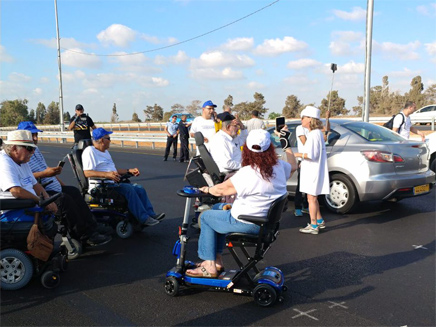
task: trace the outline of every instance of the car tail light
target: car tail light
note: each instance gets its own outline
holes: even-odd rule
[[[390,163],[394,162],[394,156],[392,153],[388,152],[379,151],[373,150],[363,150],[365,151],[361,151],[361,152],[368,161],[377,162],[390,162]]]
[[[404,160],[400,155],[394,154],[394,162],[404,162]]]

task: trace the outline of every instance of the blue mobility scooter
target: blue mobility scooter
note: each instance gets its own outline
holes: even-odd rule
[[[30,254],[27,245],[27,238],[30,230],[35,222],[39,222],[39,230],[53,240],[58,231],[58,227],[54,220],[53,215],[43,211],[45,206],[54,201],[59,195],[55,195],[46,200],[40,200],[39,206],[35,206],[35,202],[31,200],[11,199],[0,199],[0,209],[5,211],[1,219],[1,242],[0,261],[1,281],[0,286],[2,290],[17,290],[25,286],[29,283],[33,276],[39,276],[43,286],[47,288],[53,288],[59,285],[60,281],[60,277],[59,273],[66,270],[68,265],[67,250],[64,246],[55,246],[50,256],[47,261],[40,260]]]
[[[71,153],[67,155],[73,171],[77,180],[81,192],[92,213],[96,218],[98,222],[112,227],[115,231],[118,237],[125,239],[130,237],[136,229],[140,228],[139,223],[128,210],[126,198],[114,191],[109,186],[108,180],[100,178],[93,178],[97,185],[89,191],[89,186],[88,179],[84,176],[82,161],[81,157],[84,149],[88,146],[92,145],[92,140],[88,139],[78,141],[80,142],[72,148]],[[130,183],[129,179],[133,174],[127,173],[121,177],[120,183]]]
[[[186,246],[189,238],[188,234],[190,210],[194,198],[210,197],[210,194],[205,194],[192,187],[186,187],[176,193],[186,199],[185,209],[182,226],[179,231],[179,237],[173,249],[173,254],[177,257],[176,266],[167,272],[164,288],[166,293],[171,296],[177,296],[181,287],[190,287],[204,288],[241,294],[251,295],[257,304],[263,307],[272,306],[276,301],[283,302],[282,292],[288,290],[284,283],[284,275],[277,267],[267,267],[260,271],[255,265],[262,259],[277,237],[282,213],[287,203],[287,193],[273,202],[266,217],[240,216],[240,218],[260,225],[259,235],[239,233],[231,233],[226,236],[226,245],[237,264],[239,269],[222,272],[217,278],[202,278],[186,276],[185,271],[196,267],[194,262],[186,260]],[[246,260],[245,264],[237,253],[236,248],[240,249]],[[250,254],[247,248],[254,248],[254,254]]]

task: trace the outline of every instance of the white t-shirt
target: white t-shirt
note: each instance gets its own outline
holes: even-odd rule
[[[327,154],[323,134],[320,129],[316,129],[309,132],[304,148],[303,154],[305,152],[310,160],[306,159],[302,160],[300,174],[300,191],[314,196],[322,194],[329,194],[330,190],[329,185],[329,178],[327,162]]]
[[[240,169],[241,167],[242,156],[241,147],[245,142],[248,134],[248,130],[241,130],[241,133],[234,138],[229,135],[221,130],[211,139],[210,146],[210,153],[213,159],[216,163],[221,173],[222,172],[227,172]]]
[[[1,175],[0,182],[0,198],[12,198],[11,194],[8,190],[13,187],[21,187],[32,194],[37,195],[33,188],[33,187],[37,182],[33,175],[28,163],[24,163],[20,165],[14,162],[12,158],[9,156],[2,150],[0,153],[0,171]]]
[[[406,116],[401,112],[401,113],[396,115],[393,122],[393,128],[399,128],[401,124],[401,126],[400,130],[398,132],[400,135],[407,139],[409,139],[410,135],[410,129],[412,125],[411,121],[410,116]],[[403,116],[404,118],[404,124],[403,121]]]
[[[93,146],[89,146],[82,152],[82,160],[83,170],[91,170],[104,172],[108,172],[117,171],[117,170],[109,152],[107,150],[104,152],[100,151]],[[88,192],[98,184],[101,182],[95,181],[90,178],[89,181],[89,187]],[[114,183],[113,181],[109,180],[105,183]]]
[[[305,136],[307,140],[307,136],[309,132],[309,130],[301,125],[298,125],[296,129],[296,134],[298,151],[299,153],[303,153],[304,149],[304,145],[301,141],[300,136]]]
[[[277,164],[273,168],[273,175],[270,181],[264,180],[259,172],[250,166],[242,167],[235,175],[230,178],[237,192],[236,198],[231,209],[231,214],[236,220],[241,215],[248,215],[262,217],[266,216],[270,207],[272,202],[287,192],[286,183],[290,176],[291,170],[291,166],[289,163],[279,160]]]
[[[266,129],[266,127],[264,121],[258,118],[251,118],[251,119],[247,121],[246,126],[249,133],[251,130],[262,129]]]

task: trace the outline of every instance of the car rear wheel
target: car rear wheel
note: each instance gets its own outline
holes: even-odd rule
[[[328,209],[333,212],[338,213],[344,214],[352,210],[358,202],[358,198],[356,190],[352,181],[346,176],[342,174],[333,174],[330,179],[330,194],[325,196],[325,204]]]

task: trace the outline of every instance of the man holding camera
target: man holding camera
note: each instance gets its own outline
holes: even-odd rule
[[[91,127],[93,130],[97,128],[94,123],[92,119],[87,115],[89,114],[84,114],[84,109],[81,104],[77,104],[75,108],[75,115],[71,118],[70,123],[68,130],[74,130],[74,135],[75,143],[78,143],[82,139],[91,139],[91,135],[90,131]]]

